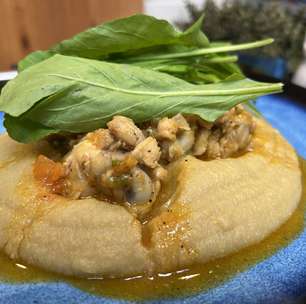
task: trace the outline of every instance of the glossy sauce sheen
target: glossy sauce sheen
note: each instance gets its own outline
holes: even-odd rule
[[[219,284],[233,276],[245,270],[256,263],[270,256],[280,248],[285,246],[297,236],[304,228],[304,218],[306,202],[306,161],[301,159],[301,166],[303,173],[303,193],[301,201],[297,209],[285,224],[259,244],[251,246],[227,257],[220,259],[201,265],[195,265],[189,268],[172,273],[159,274],[152,277],[145,277],[139,276],[122,279],[113,279],[91,278],[85,279],[71,278],[49,273],[33,267],[29,267],[11,260],[2,254],[0,256],[0,278],[1,282],[21,283],[62,281],[72,285],[90,293],[97,295],[119,298],[130,299],[144,299],[188,295],[206,290]]]

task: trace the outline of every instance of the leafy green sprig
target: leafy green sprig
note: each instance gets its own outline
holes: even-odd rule
[[[236,63],[237,57],[228,53],[234,51],[243,50],[266,45],[273,41],[270,39],[238,45],[211,43],[201,30],[202,17],[184,32],[178,31],[167,22],[143,15],[137,15],[112,21],[85,31],[56,45],[47,51],[38,51],[29,55],[18,64],[20,74],[3,88],[0,98],[0,110],[5,112],[5,126],[10,136],[18,141],[26,143],[32,142],[54,133],[77,133],[91,131],[104,126],[115,115],[121,114],[130,117],[138,124],[156,117],[171,116],[178,113],[193,114],[212,122],[236,105],[263,95],[282,91],[282,84],[261,83],[245,78]]]

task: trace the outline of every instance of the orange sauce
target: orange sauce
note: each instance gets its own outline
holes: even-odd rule
[[[11,260],[2,254],[0,256],[0,281],[15,283],[46,282],[63,281],[92,294],[116,298],[131,299],[142,299],[188,295],[202,291],[213,287],[232,277],[275,253],[279,249],[287,245],[304,229],[304,219],[306,200],[306,161],[302,160],[301,163],[303,174],[303,193],[301,201],[298,207],[291,217],[276,231],[260,243],[249,247],[229,256],[201,265],[195,265],[187,269],[180,270],[173,273],[158,274],[152,277],[145,277],[139,276],[122,279],[90,279],[92,278],[85,279],[71,278],[54,274],[32,267],[26,266]]]

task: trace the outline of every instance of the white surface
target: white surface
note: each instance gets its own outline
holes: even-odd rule
[[[303,63],[300,65],[295,74],[292,80],[293,83],[295,84],[306,88],[306,58]]]
[[[14,78],[15,76],[16,78],[17,72],[15,71],[9,71],[7,72],[0,72],[0,81],[6,81]]]
[[[167,20],[172,23],[180,22],[184,21],[188,21],[190,17],[186,9],[186,0],[144,0],[144,12],[153,16],[163,19]],[[205,0],[189,0],[190,2],[195,4],[199,8],[203,7]],[[221,4],[226,0],[216,0],[216,4]]]
[[[304,60],[299,67],[294,75],[293,80],[292,80],[295,84],[306,88],[306,38],[305,36],[304,49]]]

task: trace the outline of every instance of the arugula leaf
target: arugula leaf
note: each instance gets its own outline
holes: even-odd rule
[[[209,43],[208,39],[201,30],[203,16],[188,29],[184,32],[177,31],[171,24],[164,20],[160,20],[148,15],[137,14],[126,18],[118,19],[88,29],[76,35],[70,39],[65,40],[54,46],[49,51],[37,51],[29,55],[19,62],[17,70],[22,71],[31,66],[51,57],[55,54],[59,54],[94,59],[104,59],[111,54],[124,52],[157,46],[179,44],[192,46],[207,47]]]
[[[7,131],[20,141],[25,142],[36,140],[48,132],[88,132],[104,126],[115,115],[124,115],[133,119],[137,124],[151,119],[155,117],[170,116],[180,113],[199,115],[204,120],[213,121],[237,104],[264,94],[278,92],[282,89],[282,84],[274,84],[260,83],[247,79],[238,80],[206,85],[195,85],[169,75],[130,65],[118,64],[60,55],[56,55],[27,69],[4,87],[0,99],[0,109],[7,114],[6,123]],[[41,132],[26,136],[15,133],[16,121],[22,119],[21,126],[25,120],[41,125]]]

